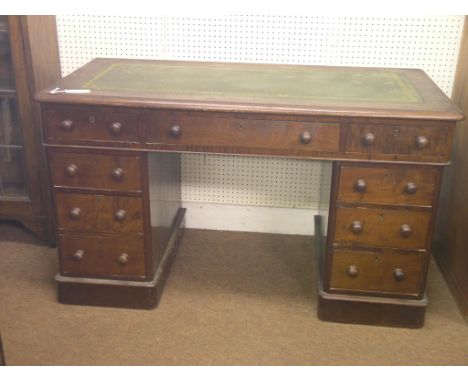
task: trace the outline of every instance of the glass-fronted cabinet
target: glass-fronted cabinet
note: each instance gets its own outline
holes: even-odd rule
[[[23,142],[20,123],[18,116],[17,101],[15,86],[13,66],[11,56],[10,39],[8,25],[8,21],[6,16],[0,16],[0,197],[23,196],[27,196],[27,192],[23,164]]]
[[[41,142],[41,117],[39,107],[33,100],[34,92],[49,85],[60,78],[60,67],[55,16],[12,16],[0,15],[0,220],[16,220],[45,240],[53,242],[53,229],[48,200],[46,167]]]

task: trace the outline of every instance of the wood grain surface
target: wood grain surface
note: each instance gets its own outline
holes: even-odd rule
[[[431,217],[431,211],[421,211],[393,210],[385,208],[368,208],[360,207],[356,208],[342,207],[338,207],[336,213],[336,223],[335,242],[342,245],[349,244],[371,246],[397,248],[426,249]],[[362,232],[356,233],[352,231],[352,223],[358,220],[362,225]],[[411,229],[411,233],[408,237],[404,237],[401,233],[401,226],[408,225]]]
[[[143,237],[124,237],[69,234],[61,234],[59,237],[59,251],[62,274],[70,276],[83,276],[113,278],[144,278],[145,274],[145,259]],[[78,260],[73,257],[77,251],[83,251],[82,259]],[[127,254],[127,262],[123,264],[118,260],[123,254]]]
[[[421,287],[421,282],[426,256],[425,252],[417,253],[404,253],[393,251],[374,251],[335,249],[333,253],[330,287],[333,290],[337,290],[351,292],[373,292],[379,294],[388,294],[401,295],[422,296],[423,291]],[[400,281],[395,278],[395,272],[399,268],[404,275]],[[350,267],[355,267],[357,273],[354,277],[349,274]]]
[[[377,165],[373,166],[368,164],[344,164],[341,168],[339,183],[338,202],[390,204],[395,205],[407,205],[432,206],[434,199],[437,190],[438,168],[432,167],[399,166],[389,165]],[[364,185],[364,190],[360,191],[358,184],[360,180]],[[416,191],[408,188],[410,184]]]

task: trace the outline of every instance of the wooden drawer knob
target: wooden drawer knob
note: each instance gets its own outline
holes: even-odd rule
[[[77,207],[73,208],[72,208],[69,213],[71,219],[76,220],[80,218],[82,213],[81,209]]]
[[[355,183],[355,190],[359,192],[364,192],[366,190],[367,186],[366,181],[362,179],[358,179]]]
[[[72,255],[72,258],[76,261],[81,261],[84,257],[85,252],[83,250],[79,249]]]
[[[177,138],[181,136],[182,131],[180,126],[179,125],[175,125],[170,128],[170,136],[174,138]]]
[[[417,190],[416,184],[412,182],[410,182],[405,186],[405,190],[404,188],[406,194],[415,194]]]
[[[124,173],[123,169],[121,168],[116,168],[111,171],[112,178],[116,181],[121,181],[123,179]]]
[[[303,144],[307,144],[311,142],[312,137],[310,132],[306,131],[305,131],[301,133],[299,138],[301,143]]]
[[[122,209],[120,209],[116,211],[114,215],[115,219],[115,220],[120,221],[120,222],[124,220],[126,216],[126,211]]]
[[[358,234],[356,233],[361,233],[363,229],[363,226],[361,221],[356,220],[352,222],[351,227],[352,232]]]
[[[109,128],[110,132],[114,135],[117,135],[121,133],[122,129],[122,124],[118,122],[115,122],[111,124]]]
[[[412,231],[411,227],[407,224],[403,224],[400,228],[400,232],[402,236],[406,238],[407,237],[411,236]]]
[[[428,139],[424,136],[418,136],[416,139],[416,145],[418,149],[423,149],[427,147],[429,143]]]
[[[367,133],[363,136],[362,141],[363,145],[367,146],[371,146],[374,145],[375,141],[375,135],[372,133]]]
[[[60,128],[64,131],[68,132],[73,130],[73,121],[68,119],[67,120],[63,120],[60,124]]]
[[[350,265],[348,268],[347,272],[349,276],[354,278],[358,276],[359,272],[358,268],[354,265]]]
[[[393,273],[395,280],[400,281],[404,279],[405,277],[405,275],[402,269],[400,268],[396,268]]]
[[[118,262],[121,264],[126,264],[128,261],[129,257],[127,253],[122,253],[118,258]]]
[[[66,175],[70,176],[71,177],[75,176],[78,170],[78,166],[74,164],[69,164],[69,165],[65,167],[65,171]]]

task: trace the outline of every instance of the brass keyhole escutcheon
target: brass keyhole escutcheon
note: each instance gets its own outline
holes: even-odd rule
[[[90,115],[88,119],[90,124],[94,124],[95,123],[95,119],[94,115]]]
[[[378,217],[379,220],[383,221],[384,219],[384,214],[379,214]]]
[[[393,135],[396,137],[399,136],[399,130],[398,129],[394,129],[393,131]]]

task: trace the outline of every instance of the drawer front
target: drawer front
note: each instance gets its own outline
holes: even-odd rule
[[[53,185],[55,186],[109,190],[124,191],[141,191],[141,156],[119,155],[89,154],[65,152],[49,150],[49,159],[50,171]]]
[[[399,248],[425,249],[427,245],[427,241],[431,216],[431,211],[416,211],[394,210],[379,208],[354,208],[338,207],[336,213],[336,220],[335,243],[341,244]]]
[[[59,251],[61,262],[62,274],[70,276],[115,277],[134,277],[139,278],[145,276],[145,262],[143,238],[101,237],[97,236],[63,235],[59,235]]]
[[[141,198],[135,197],[110,196],[68,193],[58,192],[55,194],[57,209],[57,224],[59,229],[88,232],[103,233],[143,233],[142,201]]]
[[[424,273],[425,257],[425,252],[418,254],[383,253],[367,251],[341,250],[335,249],[332,259],[330,286],[331,290],[363,291],[364,292],[389,293],[419,296],[422,291],[422,282]]]
[[[196,113],[188,115],[184,113],[173,113],[165,111],[156,111],[151,114],[148,126],[147,142],[188,147],[193,147],[193,151],[200,151],[196,148],[206,147],[235,148],[277,150],[288,150],[292,152],[306,152],[310,151],[331,152],[337,152],[339,148],[339,137],[340,125],[336,123],[281,121],[247,119],[228,117],[213,116]]]
[[[448,127],[387,126],[381,125],[359,124],[351,124],[347,130],[346,149],[346,153],[356,153],[395,154],[407,156],[411,156],[434,157],[434,160],[442,159],[447,157],[450,149],[449,144],[449,140]]]
[[[45,125],[45,138],[46,142],[59,144],[64,143],[92,143],[92,141],[139,142],[138,129],[138,116],[129,112],[115,112],[110,109],[105,108],[96,110],[84,107],[82,108],[47,109],[44,113]]]
[[[431,206],[434,199],[434,194],[437,188],[438,170],[434,168],[422,167],[417,168],[407,166],[367,167],[363,166],[343,165],[340,170],[340,174],[338,196],[338,201],[345,202],[376,203],[382,203],[408,205]]]

